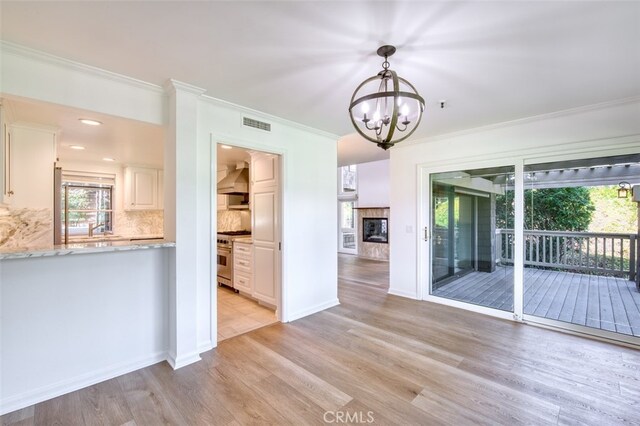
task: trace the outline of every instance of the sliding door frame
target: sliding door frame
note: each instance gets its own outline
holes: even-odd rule
[[[523,159],[511,158],[496,158],[494,159],[431,163],[417,165],[417,208],[418,228],[417,253],[418,299],[469,310],[497,317],[520,321],[522,317],[523,302],[522,298],[523,280],[523,264],[524,258],[522,250],[515,250],[514,261],[514,312],[508,312],[442,297],[431,294],[432,277],[431,256],[431,241],[433,236],[431,211],[432,207],[432,196],[431,175],[436,173],[453,172],[468,169],[475,169],[491,167],[514,167],[516,191],[515,203],[515,222],[521,226],[515,228],[514,245],[522,248],[524,207],[522,203],[522,191],[518,194],[518,188],[523,189]]]
[[[524,246],[523,242],[524,228],[524,165],[561,161],[587,159],[640,153],[640,135],[627,135],[618,137],[575,142],[562,145],[546,146],[496,155],[487,154],[483,157],[475,159],[466,158],[435,161],[416,165],[416,216],[417,280],[417,299],[423,300],[547,328],[560,330],[585,337],[616,343],[635,348],[640,347],[640,337],[629,336],[618,333],[524,314]],[[430,175],[434,173],[457,171],[464,169],[503,166],[515,166],[515,182],[514,267],[514,312],[512,313],[430,295],[431,278],[430,253],[431,240],[431,188]],[[425,227],[427,228],[429,240],[425,242]]]
[[[602,329],[575,324],[558,320],[549,319],[529,314],[523,314],[522,320],[527,323],[553,329],[560,329],[578,335],[587,335],[600,340],[609,341],[614,341],[636,348],[640,347],[640,337],[636,337]],[[523,166],[535,164],[576,160],[583,160],[608,157],[619,155],[632,154],[640,153],[640,144],[635,148],[615,148],[604,150],[596,150],[562,154],[530,156],[523,160]],[[517,251],[524,255],[524,247]],[[521,191],[524,196],[524,185]],[[522,199],[519,204],[524,205]],[[525,223],[521,220],[521,226]]]

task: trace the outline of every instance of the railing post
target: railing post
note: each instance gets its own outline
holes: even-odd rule
[[[629,258],[630,265],[629,280],[634,281],[636,280],[636,235],[630,235],[630,260]]]

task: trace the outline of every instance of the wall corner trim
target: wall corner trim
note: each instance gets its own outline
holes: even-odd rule
[[[283,322],[290,322],[319,312],[338,305],[341,304],[337,298],[332,300],[319,304],[313,306],[296,312],[288,316],[287,320],[283,320]]]
[[[187,354],[176,357],[169,355],[166,358],[166,360],[174,370],[181,368],[201,360],[198,349],[197,351]]]
[[[198,347],[197,352],[200,354],[208,351],[214,349],[217,345],[217,341],[215,345],[214,342],[210,340],[209,340],[199,344]]]
[[[207,90],[193,85],[176,80],[172,79],[168,79],[163,86],[167,93],[173,93],[178,90],[183,91],[194,94],[199,96],[205,93]]]
[[[409,298],[415,300],[419,300],[416,293],[400,290],[394,289],[389,287],[388,294],[406,298]]]

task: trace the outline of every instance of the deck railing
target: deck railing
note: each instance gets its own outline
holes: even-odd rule
[[[636,259],[637,239],[637,234],[602,233],[550,231],[524,230],[525,245],[524,260],[524,265],[593,273],[605,275],[622,276],[632,280],[636,279],[637,257]],[[513,264],[514,256],[514,231],[510,229],[497,229],[496,234],[496,252],[497,260],[503,264]]]

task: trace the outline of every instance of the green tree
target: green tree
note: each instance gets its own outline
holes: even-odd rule
[[[638,228],[637,217],[638,208],[636,203],[629,198],[618,198],[617,193],[618,185],[612,186],[601,186],[589,188],[590,197],[595,206],[594,216],[589,226],[589,232],[621,233],[636,233]]]
[[[594,204],[591,200],[588,187],[568,187],[564,188],[530,189],[524,190],[525,208],[525,229],[557,231],[585,231],[589,228],[595,209]],[[502,228],[513,229],[514,211],[513,192],[509,191],[504,195],[496,196],[496,213],[497,227]]]

